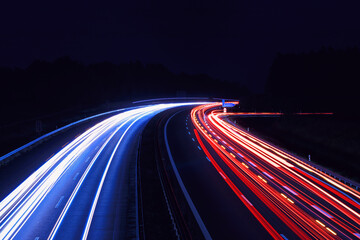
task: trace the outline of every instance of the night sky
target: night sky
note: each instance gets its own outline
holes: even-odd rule
[[[318,50],[323,46],[327,47],[342,48],[360,46],[360,1],[319,1],[313,0],[291,1],[272,1],[268,0],[252,1],[229,1],[169,0],[95,1],[43,1],[13,0],[0,3],[0,66],[27,67],[34,59],[51,60],[66,55],[86,64],[104,61],[110,61],[116,63],[139,60],[145,63],[161,63],[176,72],[203,73],[228,81],[240,81],[255,90],[261,90],[266,79],[270,65],[278,52],[287,53],[297,53]]]

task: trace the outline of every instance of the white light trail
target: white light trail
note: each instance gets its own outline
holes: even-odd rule
[[[81,184],[98,156],[107,144],[116,133],[125,123],[133,121],[127,130],[139,119],[144,116],[149,116],[171,108],[189,105],[205,104],[204,103],[184,103],[164,104],[150,105],[126,111],[111,117],[97,124],[89,129],[67,145],[52,157],[0,202],[0,239],[10,239],[14,238],[34,212],[47,196],[56,186],[56,185],[62,178],[69,168],[89,150],[94,142],[102,138],[107,139],[89,164],[85,174],[80,179],[72,195],[73,198],[80,189]],[[52,232],[49,238],[54,236],[72,200],[68,201],[58,220],[52,228]],[[96,200],[86,226],[86,234],[88,233],[93,215],[96,205]],[[101,187],[107,171],[105,171],[96,195],[97,199],[101,191]],[[113,156],[109,160],[109,161],[106,169],[110,166]],[[126,130],[121,138],[126,134]],[[117,146],[121,143],[120,139]],[[54,209],[53,205],[49,207]]]

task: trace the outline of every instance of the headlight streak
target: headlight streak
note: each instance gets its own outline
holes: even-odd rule
[[[37,209],[38,207],[53,189],[58,182],[71,167],[92,147],[95,149],[95,143],[98,139],[106,137],[108,141],[102,143],[102,147],[98,150],[95,157],[87,163],[88,167],[85,173],[89,173],[88,172],[96,159],[113,135],[118,131],[119,125],[124,124],[137,116],[144,116],[148,114],[155,114],[167,109],[181,106],[194,105],[198,105],[202,103],[177,103],[173,104],[162,104],[150,105],[125,111],[119,114],[106,119],[87,130],[68,144],[56,154],[51,157],[38,169],[32,174],[6,197],[0,203],[0,239],[13,239],[27,221]],[[87,174],[84,174],[79,180],[72,195],[73,199],[81,186],[81,184]],[[57,226],[61,223],[61,216],[55,225],[53,231],[55,234]],[[66,214],[66,209],[71,202],[68,201],[65,207],[62,211],[63,216]],[[49,206],[51,210],[54,206]]]
[[[136,118],[126,129],[117,143],[108,162],[102,177],[92,205],[91,210],[88,217],[85,229],[83,233],[82,239],[84,240],[87,239],[91,225],[95,210],[102,188],[104,182],[107,175],[108,170],[114,158],[114,156],[121,142],[125,135],[132,126],[140,119],[145,116],[153,113],[153,111],[149,111],[144,114],[143,114],[138,117],[137,116],[137,115],[128,120],[133,120],[131,119]]]
[[[359,199],[359,192],[340,182],[329,177],[310,165],[238,128],[221,118],[231,114],[226,114],[216,110],[220,104],[210,104],[196,107],[191,111],[191,116],[194,126],[220,157],[228,166],[246,185],[253,192],[280,218],[301,238],[307,238],[311,237],[332,239],[340,236],[349,238],[358,237],[360,218],[359,210],[360,206],[358,202],[345,193],[349,193]],[[282,189],[288,191],[287,195],[292,195],[297,199],[292,199],[278,191]],[[226,149],[214,139],[216,138],[226,143]],[[304,230],[305,236],[295,225]],[[324,222],[326,223],[326,227],[320,225]],[[301,183],[302,190],[298,188]],[[253,168],[249,169],[248,163]],[[325,179],[326,183],[319,179]],[[327,206],[322,203],[324,200]],[[211,135],[206,134],[211,131]],[[285,220],[287,216],[290,220]]]
[[[100,126],[100,131],[97,129],[99,126],[92,128],[82,135],[73,141],[73,143],[68,145],[51,159],[48,161],[26,180],[6,198],[0,203],[1,209],[0,239],[10,238],[11,235],[16,233],[31,215],[44,197],[52,188],[65,171],[71,165],[78,155],[80,153],[86,149],[94,140],[89,133],[97,135],[108,126],[108,122],[105,122],[105,126]],[[63,156],[66,159],[59,161]]]
[[[85,179],[95,162],[96,161],[103,150],[113,137],[126,123],[130,121],[133,117],[130,117],[125,121],[118,127],[113,132],[107,139],[100,149],[98,151],[95,156],[90,163],[81,178],[71,195],[69,199],[59,217],[57,221],[48,238],[49,239],[54,239],[55,236],[64,218],[76,196]]]

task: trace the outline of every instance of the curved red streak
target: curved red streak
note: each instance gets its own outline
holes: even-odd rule
[[[224,179],[226,182],[238,197],[250,211],[262,225],[269,233],[274,239],[284,239],[276,231],[266,220],[258,211],[257,209],[242,197],[240,196],[244,196],[241,192],[235,185],[227,176],[216,162],[208,151],[203,143],[200,138],[198,132],[194,128],[194,132],[197,139],[201,147],[206,155],[210,160],[210,161],[219,173],[226,177]]]
[[[357,236],[359,228],[356,226],[360,221],[359,214],[354,210],[336,198],[337,197],[359,210],[359,204],[348,196],[326,184],[307,172],[310,171],[337,187],[360,199],[358,192],[348,186],[333,179],[329,179],[326,175],[310,165],[279,149],[235,127],[229,123],[219,118],[221,117],[234,114],[224,114],[217,110],[210,110],[222,104],[210,104],[194,108],[191,113],[191,117],[194,125],[219,156],[226,164],[246,185],[270,209],[288,226],[301,238],[305,238],[308,234],[313,237],[322,238],[339,238],[339,236],[332,235],[337,233],[349,238],[346,233],[335,227],[337,225],[353,235]],[[356,223],[355,225],[345,219],[316,200],[310,201],[311,197],[287,181],[282,179],[276,172],[287,175],[297,182],[302,184],[302,187],[319,196],[331,204],[337,210]],[[264,182],[264,179],[247,167],[243,166],[238,159],[239,153],[247,161],[253,161],[257,163],[253,166],[249,165],[262,174],[262,172],[269,172],[273,177],[270,181],[270,185]],[[299,203],[298,207],[292,200],[288,200],[280,195],[280,193],[271,186],[274,182],[278,187],[287,186],[297,196],[292,196],[294,201],[295,197]],[[331,219],[324,220],[327,216],[308,206],[316,205],[320,207],[330,214]],[[326,227],[330,227],[330,230],[317,223],[314,218],[304,211],[303,208],[319,219],[326,223]],[[195,129],[195,133],[205,152],[205,147],[199,138],[199,134]],[[212,163],[216,163],[213,158],[208,157]],[[252,154],[255,154],[259,159],[253,158]],[[225,176],[223,170],[220,175]],[[271,164],[266,168],[266,163]],[[226,176],[225,181],[230,181]],[[293,166],[290,162],[297,164]],[[300,170],[299,166],[305,170]],[[206,149],[207,156],[209,153]],[[215,140],[216,137],[219,141]]]

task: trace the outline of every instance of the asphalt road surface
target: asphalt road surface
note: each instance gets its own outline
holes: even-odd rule
[[[252,135],[228,121],[226,117],[233,113],[225,113],[219,108],[220,104],[211,104],[206,106],[200,106],[193,109],[191,115],[191,123],[196,127],[189,129],[195,135],[196,143],[208,158],[223,180],[238,198],[238,204],[230,206],[246,207],[257,220],[262,227],[270,236],[276,239],[354,239],[359,238],[360,222],[360,195],[358,191],[316,169],[306,162]]]
[[[205,239],[353,239],[360,238],[360,196],[359,192],[314,168],[305,162],[250,134],[227,120],[228,115],[222,112],[218,103],[197,106],[176,107],[195,104],[185,104],[157,104],[126,110],[97,123],[63,145],[63,140],[59,142],[57,153],[48,158],[19,182],[8,178],[9,185],[16,181],[16,187],[3,188],[0,205],[0,239],[133,239],[144,238],[139,235],[137,172],[137,155],[140,136],[145,126],[156,114],[172,108],[177,108],[174,114],[168,114],[164,126],[164,139],[169,160],[184,197]],[[49,153],[42,155],[38,151],[49,152],[45,144],[37,147],[36,156],[43,158]],[[6,184],[6,178],[0,178],[2,185]]]
[[[186,104],[160,104],[147,106],[122,112],[99,123],[84,132],[66,145],[29,176],[0,202],[0,239],[87,239],[138,238],[138,231],[136,193],[136,156],[140,134],[149,120],[158,113],[170,108],[186,105]]]

